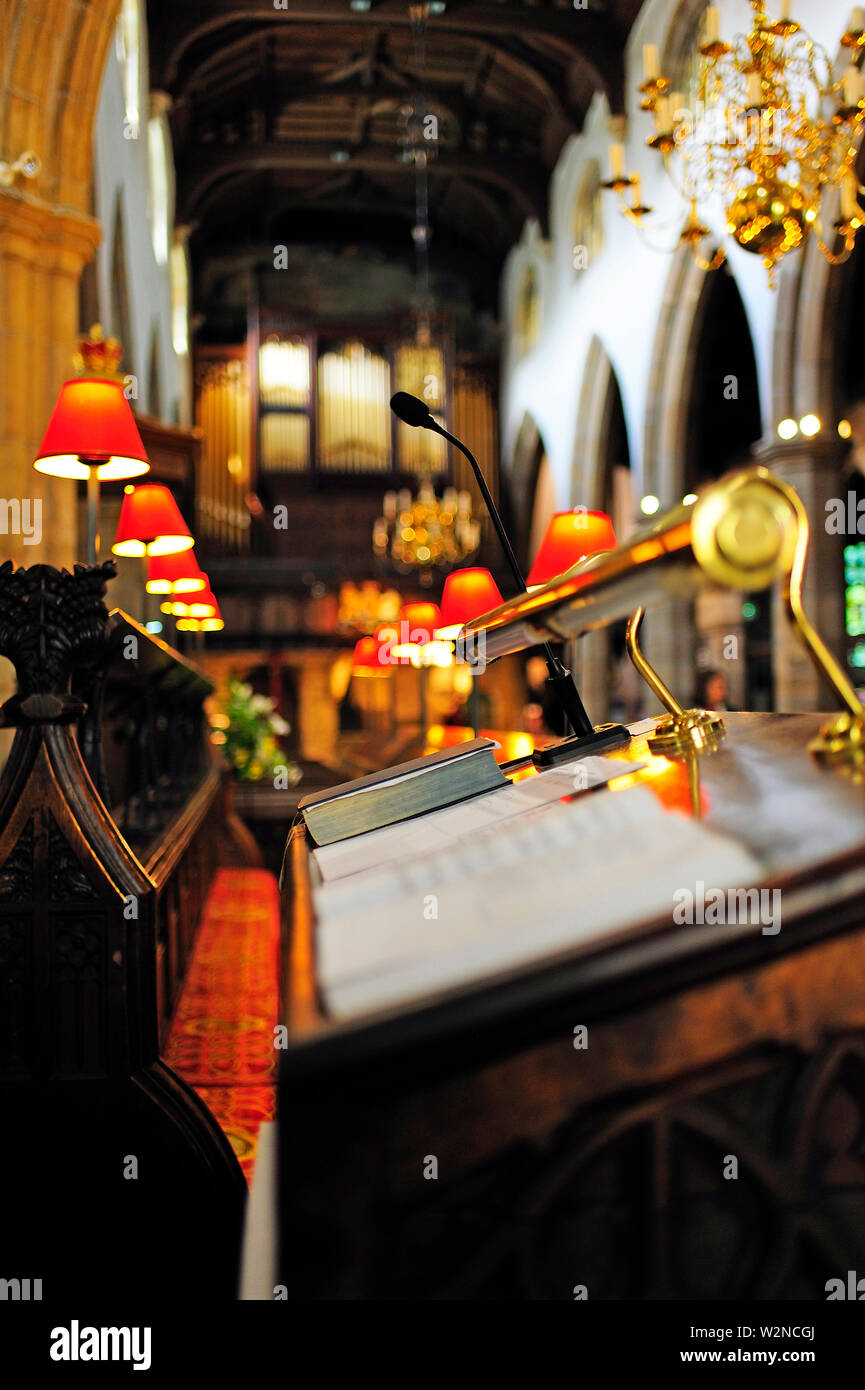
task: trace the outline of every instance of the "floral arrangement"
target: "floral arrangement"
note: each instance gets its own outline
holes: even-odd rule
[[[255,694],[248,683],[233,678],[211,717],[212,739],[220,747],[240,780],[252,782],[272,781],[275,787],[294,786],[301,779],[300,767],[287,760],[278,742],[279,738],[289,732],[289,726],[275,711],[273,701],[266,696]]]

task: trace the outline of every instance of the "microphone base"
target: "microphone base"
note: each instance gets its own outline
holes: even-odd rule
[[[584,756],[595,755],[611,749],[623,746],[630,741],[631,735],[624,725],[607,723],[597,726],[587,733],[567,737],[534,752],[531,760],[537,767],[547,767],[562,761],[577,759]]]

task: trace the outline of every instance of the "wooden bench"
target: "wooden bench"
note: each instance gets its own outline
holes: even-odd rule
[[[0,784],[0,1099],[10,1141],[3,1145],[0,1172],[5,1191],[16,1195],[4,1214],[4,1274],[43,1279],[43,1298],[68,1300],[71,1292],[189,1299],[233,1296],[245,1185],[229,1144],[199,1097],[160,1059],[160,1032],[181,982],[221,841],[231,838],[231,819],[205,739],[202,702],[210,687],[204,675],[121,613],[108,616],[103,598],[115,566],[110,562],[69,572],[39,565],[22,570],[0,565],[0,649],[15,665],[19,687],[0,715],[17,733]]]

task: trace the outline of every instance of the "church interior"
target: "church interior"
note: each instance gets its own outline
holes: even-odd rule
[[[865,11],[830,0],[106,0],[5,0],[0,17],[0,1086],[7,1135],[0,1171],[15,1208],[0,1239],[2,1296],[75,1313],[73,1290],[175,1303],[321,1300],[816,1301],[855,1299],[865,1254],[865,364],[854,344],[865,307]]]

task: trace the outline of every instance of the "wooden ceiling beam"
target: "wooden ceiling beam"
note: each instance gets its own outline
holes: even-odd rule
[[[227,27],[244,23],[292,26],[299,24],[343,28],[347,38],[353,33],[363,34],[369,27],[410,27],[411,20],[405,0],[378,0],[366,14],[349,11],[345,0],[284,0],[285,8],[275,9],[273,0],[248,0],[241,6],[237,0],[199,0],[181,5],[174,0],[151,0],[153,86],[172,91],[181,79],[182,66],[196,44],[207,41]],[[475,35],[482,40],[504,36],[527,42],[535,34],[560,52],[565,61],[579,57],[596,68],[601,84],[613,99],[617,73],[622,67],[626,35],[610,14],[593,8],[579,11],[540,8],[507,2],[494,4],[469,1],[464,6],[449,6],[442,15],[427,20],[426,32],[429,37],[442,33]]]
[[[201,201],[216,185],[238,173],[267,169],[318,172],[334,169],[330,144],[285,145],[276,143],[253,145],[243,142],[225,147],[212,142],[185,149],[182,175],[179,181],[181,193],[181,221],[189,222],[198,218]],[[428,166],[431,178],[460,176],[468,181],[503,189],[524,218],[532,217],[544,224],[546,205],[546,182],[535,163],[512,156],[444,150]],[[406,178],[410,177],[408,166],[401,168],[388,151],[366,147],[351,153],[350,160],[342,168]]]

